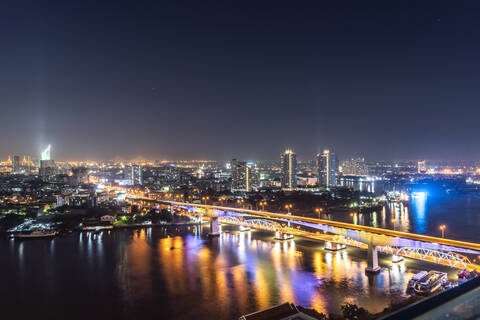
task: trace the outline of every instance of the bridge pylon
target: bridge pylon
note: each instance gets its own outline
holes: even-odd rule
[[[373,242],[369,240],[367,252],[367,268],[364,270],[368,273],[379,273],[381,269],[378,264],[378,257],[377,246],[371,243]]]
[[[210,219],[210,233],[207,235],[210,237],[215,237],[220,235],[220,233],[218,217],[214,216],[211,216]]]

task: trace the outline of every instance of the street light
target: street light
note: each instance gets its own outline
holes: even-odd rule
[[[268,203],[265,201],[260,201],[260,203],[259,203],[262,208],[262,211],[265,211],[265,205]]]
[[[444,238],[444,232],[446,228],[446,226],[444,225],[442,225],[438,228],[440,228],[442,234],[442,238]]]
[[[204,205],[206,205],[206,201],[210,199],[209,198],[208,196],[203,196],[205,197],[202,197],[203,202],[204,200]]]
[[[224,198],[220,197],[217,199],[221,202],[221,206],[223,206],[223,199]]]
[[[243,209],[243,207],[244,199],[237,199],[237,204],[242,206]]]
[[[293,207],[293,205],[291,204],[286,204],[285,207],[287,210],[287,215],[292,215],[292,213],[290,212]],[[288,227],[292,226],[291,225],[290,219],[287,224]]]
[[[320,219],[320,215],[323,210],[323,208],[315,208],[315,212],[318,213],[318,219]]]

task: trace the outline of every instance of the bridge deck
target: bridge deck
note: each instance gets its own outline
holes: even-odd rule
[[[291,215],[261,211],[251,210],[239,208],[216,206],[171,201],[160,200],[156,202],[181,206],[187,206],[201,208],[235,212],[270,218],[276,218],[294,221],[299,221],[324,225],[347,229],[388,236],[392,237],[396,237],[425,242],[436,243],[449,246],[474,250],[480,251],[480,244],[473,243],[449,239],[416,234],[398,231],[394,231],[389,229],[378,228],[328,220]],[[155,199],[147,199],[151,201]]]

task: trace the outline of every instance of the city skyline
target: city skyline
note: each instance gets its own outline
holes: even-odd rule
[[[480,319],[480,140],[480,93],[480,1],[323,1],[319,0],[203,1],[116,0],[112,1],[18,0],[0,2],[0,108],[3,122],[0,131],[0,274],[5,275],[0,290],[4,319],[182,319],[251,320],[444,319]]]
[[[1,132],[0,157],[4,158],[11,154],[38,154],[49,143],[55,146],[57,159],[111,159],[117,157],[133,158],[137,157],[179,159],[277,159],[279,151],[291,146],[299,156],[317,153],[328,147],[340,155],[363,156],[373,159],[421,159],[474,160],[480,158],[476,142],[480,135],[476,120],[479,116],[477,83],[480,67],[477,57],[480,52],[478,37],[480,25],[474,15],[480,4],[474,2],[459,4],[436,2],[434,8],[425,2],[408,5],[375,2],[373,7],[354,1],[343,4],[309,2],[298,8],[286,2],[243,3],[231,7],[220,3],[207,6],[197,2],[177,3],[147,3],[140,7],[129,2],[68,4],[60,1],[41,3],[17,1],[0,10],[1,34],[6,49],[2,55],[4,68],[0,77],[3,114],[19,121],[4,121]]]

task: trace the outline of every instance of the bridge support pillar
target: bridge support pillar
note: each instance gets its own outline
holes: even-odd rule
[[[368,246],[367,263],[367,267],[365,271],[369,273],[376,273],[380,272],[380,268],[378,265],[378,258],[377,247],[369,242]]]
[[[210,234],[209,232],[208,236],[211,237],[219,236],[220,234],[219,226],[218,217],[212,216],[210,222]]]

